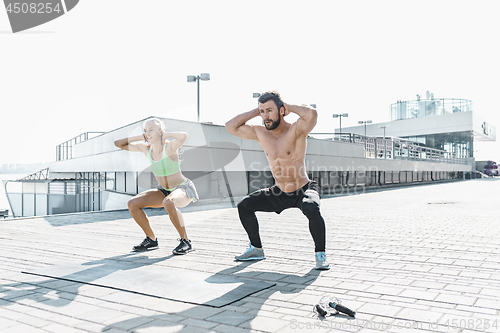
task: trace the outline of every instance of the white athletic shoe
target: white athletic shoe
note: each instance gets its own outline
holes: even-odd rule
[[[329,264],[326,259],[326,255],[325,252],[317,252],[316,254],[315,252],[316,264],[315,269],[318,270],[328,270],[330,269]]]
[[[235,259],[239,261],[240,261],[261,260],[266,258],[265,257],[263,249],[258,249],[249,243],[249,247],[247,249],[243,254],[239,256],[235,256]]]

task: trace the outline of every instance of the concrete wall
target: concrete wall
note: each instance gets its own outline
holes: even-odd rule
[[[492,124],[487,122],[483,118],[478,115],[474,113],[473,116],[473,128],[475,136],[475,139],[481,141],[496,141],[496,129]]]
[[[367,136],[383,136],[383,129],[378,126],[387,126],[386,131],[386,136],[401,137],[424,135],[442,133],[448,133],[466,131],[472,130],[473,118],[472,120],[473,112],[462,112],[457,113],[406,119],[388,122],[366,125]],[[351,127],[343,127],[342,132],[347,133],[354,133],[364,135],[364,125]]]
[[[181,165],[183,172],[213,172],[218,170],[233,171],[264,171],[270,169],[265,155],[257,142],[238,138],[228,133],[223,126],[166,119],[166,131],[184,131],[190,134],[182,150],[181,159]],[[142,153],[135,153],[122,150],[114,147],[114,141],[121,138],[140,134],[142,130],[142,120],[75,145],[73,155],[73,159],[55,162],[49,165],[52,176],[58,173],[91,172],[112,172],[133,171],[138,172],[149,171],[149,166],[145,157]],[[334,141],[309,138],[306,157],[306,164],[308,171],[322,170],[335,171],[359,168],[401,171],[405,170],[412,171],[422,170],[435,171],[469,171],[469,167],[459,164],[440,163],[431,161],[391,160],[365,158],[364,146]]]
[[[496,141],[496,129],[492,124],[487,123],[488,130],[486,135],[482,126],[486,121],[472,111],[423,117],[419,118],[413,118],[374,124],[366,124],[366,136],[375,136],[382,137],[385,131],[379,126],[387,126],[385,132],[386,136],[401,137],[460,132],[473,131],[476,140]],[[342,133],[352,133],[364,135],[365,128],[363,124],[359,126],[347,127],[342,128]],[[338,132],[337,128],[335,131]]]

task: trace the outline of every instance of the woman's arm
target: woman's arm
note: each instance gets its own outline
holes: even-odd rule
[[[117,140],[114,142],[115,146],[121,149],[126,150],[133,152],[143,152],[145,147],[146,149],[148,146],[144,141],[147,141],[146,140],[144,135],[137,135],[139,136],[130,137]],[[137,142],[139,141],[143,141],[135,144],[130,144],[133,142]]]
[[[165,141],[163,142],[167,142],[166,139],[168,138],[172,138],[174,139],[170,141],[171,148],[172,150],[176,150],[183,146],[188,137],[188,134],[184,132],[165,132],[164,130],[163,134],[163,138]]]

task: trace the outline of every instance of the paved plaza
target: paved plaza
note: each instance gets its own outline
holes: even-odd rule
[[[144,236],[127,211],[102,212],[0,221],[0,332],[242,332],[457,332],[500,332],[500,180],[480,179],[410,186],[366,192],[359,190],[348,195],[323,197],[321,210],[327,224],[327,257],[332,268],[328,271],[314,271],[314,248],[306,217],[297,209],[288,209],[281,214],[259,213],[261,235],[267,259],[259,262],[235,262],[234,257],[244,251],[248,241],[235,209],[229,204],[191,206],[183,209],[189,237],[193,240],[194,251],[184,256],[172,256],[171,251],[178,243],[175,230],[162,210],[148,210],[161,249],[144,253],[130,253],[131,247],[141,242]],[[151,271],[159,267],[181,269],[186,276],[195,271],[275,283],[276,285],[219,308],[172,300],[104,287],[23,273],[30,270],[82,261],[94,266],[110,261],[144,263]],[[342,304],[356,311],[356,319],[341,315],[318,318],[312,307],[328,293],[342,300]]]

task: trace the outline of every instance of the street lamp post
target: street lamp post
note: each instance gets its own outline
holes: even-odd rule
[[[386,128],[390,127],[387,125],[382,125],[384,126],[379,126],[379,128],[383,128],[384,132],[383,138],[384,140],[383,139],[384,145],[384,159],[387,158],[386,149],[386,144],[385,140],[386,136]]]
[[[364,124],[364,135],[366,138],[366,124],[368,124],[372,123],[372,120],[369,120],[365,121],[358,121],[358,124]]]
[[[348,117],[348,113],[344,113],[342,114],[334,114],[332,115],[334,119],[335,118],[339,118],[340,122],[340,129],[339,134],[343,133],[341,131],[341,121],[342,117]]]
[[[383,128],[384,132],[384,133],[383,137],[385,141],[386,132],[386,128],[390,127],[386,125],[383,126],[379,126],[379,128]]]
[[[205,81],[209,81],[210,79],[210,74],[208,73],[203,73],[197,76],[192,76],[194,75],[187,76],[187,82],[197,82],[197,115],[198,123],[200,120],[200,87],[199,82],[200,80]]]

